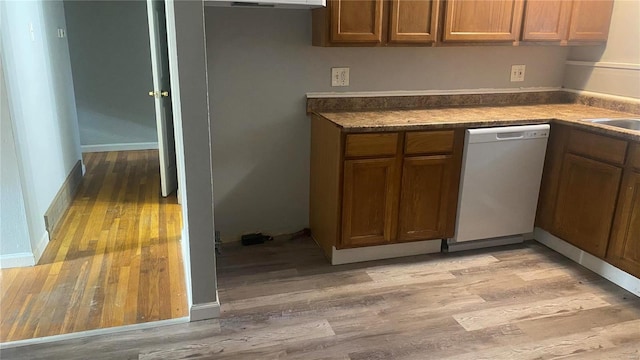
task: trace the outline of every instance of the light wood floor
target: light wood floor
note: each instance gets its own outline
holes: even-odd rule
[[[219,288],[222,311],[220,319],[139,331],[5,350],[0,355],[9,358],[50,359],[295,359],[368,359],[471,359],[615,359],[636,360],[640,358],[640,299],[535,242],[519,245],[446,255],[431,255],[330,267],[310,238],[305,238],[246,247],[226,247],[218,258]]]
[[[158,151],[110,152],[84,154],[87,172],[71,206],[54,234],[38,265],[34,267],[0,270],[0,341],[4,342],[187,316],[187,305],[180,245],[181,211],[174,194],[166,199],[160,197]]]

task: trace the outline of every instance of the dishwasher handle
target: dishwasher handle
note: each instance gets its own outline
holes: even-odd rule
[[[522,131],[518,131],[516,132],[496,133],[496,139],[499,140],[513,140],[520,139],[524,138],[524,132]]]

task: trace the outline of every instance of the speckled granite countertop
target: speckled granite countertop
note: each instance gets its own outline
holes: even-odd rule
[[[354,112],[319,112],[318,114],[339,126],[346,132],[396,131],[419,130],[459,127],[483,127],[543,123],[553,121],[635,141],[640,141],[640,132],[604,125],[587,122],[582,119],[607,118],[640,118],[640,115],[615,111],[589,106],[577,104],[545,104],[539,105],[464,107],[405,110],[389,110]]]

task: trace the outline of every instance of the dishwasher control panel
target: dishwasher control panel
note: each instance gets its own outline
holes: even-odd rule
[[[532,131],[528,131],[524,132],[524,138],[528,139],[539,138],[547,138],[549,135],[549,130],[530,130]]]

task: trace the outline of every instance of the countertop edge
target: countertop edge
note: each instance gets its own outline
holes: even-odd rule
[[[417,124],[401,125],[383,125],[371,126],[345,127],[320,113],[312,113],[311,115],[318,116],[332,123],[341,129],[342,132],[347,133],[382,132],[405,131],[413,131],[443,129],[474,128],[506,126],[519,125],[530,125],[548,123],[555,123],[569,126],[609,136],[637,142],[640,142],[640,132],[589,122],[582,120],[573,120],[558,118],[528,119],[519,119],[499,120],[493,121],[485,120],[458,122],[444,122]]]

